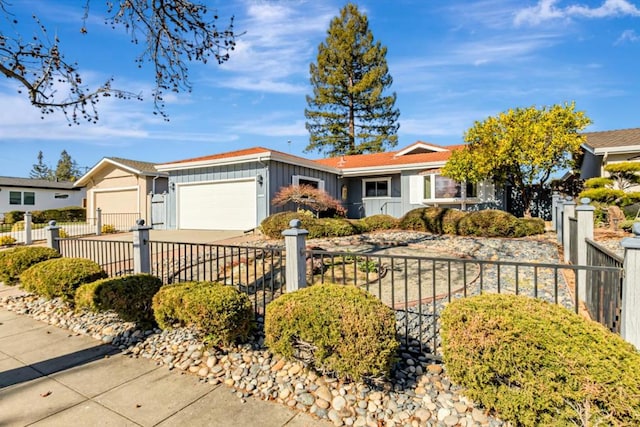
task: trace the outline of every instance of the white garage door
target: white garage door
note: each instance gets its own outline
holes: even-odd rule
[[[178,228],[183,229],[239,230],[248,230],[254,228],[257,224],[256,186],[255,179],[239,181],[227,181],[214,183],[178,185]]]
[[[100,208],[103,214],[106,213],[139,213],[138,202],[138,195],[137,190],[133,189],[123,190],[103,192],[94,192],[94,208]]]

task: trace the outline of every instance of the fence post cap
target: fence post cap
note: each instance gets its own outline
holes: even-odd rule
[[[588,205],[591,201],[591,199],[587,197],[585,197],[580,199],[580,203],[584,205]]]
[[[632,227],[632,231],[635,237],[628,237],[623,239],[620,243],[623,248],[628,249],[640,249],[640,222],[634,222]]]
[[[142,227],[143,225],[144,227],[145,221],[145,220],[141,218],[140,218],[136,220],[136,226]]]
[[[50,220],[48,224],[49,224],[50,227],[55,227],[57,223],[56,222],[55,220]]]
[[[298,229],[300,228],[302,224],[300,220],[298,219],[292,219],[289,223],[290,228]]]
[[[591,201],[591,199],[586,197],[580,199],[580,204],[581,205],[576,208],[577,211],[595,211],[595,207],[589,204]]]
[[[289,228],[284,230],[281,234],[284,236],[298,236],[305,235],[309,234],[307,230],[301,229],[302,224],[300,220],[298,219],[292,219],[289,223]]]

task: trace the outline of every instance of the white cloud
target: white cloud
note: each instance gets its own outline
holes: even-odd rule
[[[605,0],[599,7],[591,7],[581,4],[576,4],[565,7],[561,7],[557,6],[559,0],[541,0],[534,6],[523,9],[516,13],[514,20],[515,25],[527,24],[534,25],[538,25],[545,21],[563,19],[568,19],[580,17],[589,18],[602,18],[627,16],[636,17],[640,16],[640,9],[630,2],[626,0]]]
[[[640,36],[634,31],[636,30],[625,30],[615,42],[614,45],[617,45],[622,44],[626,42],[634,43],[640,41]]]
[[[231,59],[219,67],[224,73],[217,74],[211,83],[223,87],[242,90],[290,94],[304,91],[303,84],[292,83],[293,78],[306,83],[309,65],[315,58],[317,43],[322,39],[331,19],[339,10],[324,2],[298,1],[267,2],[250,0],[245,3],[246,8],[245,17],[237,19],[236,30],[243,35],[238,38],[236,48],[231,54]],[[233,76],[228,78],[226,72]]]

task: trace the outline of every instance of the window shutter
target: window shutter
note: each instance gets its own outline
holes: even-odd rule
[[[422,204],[424,197],[423,198],[424,190],[424,176],[418,175],[409,175],[409,204]]]

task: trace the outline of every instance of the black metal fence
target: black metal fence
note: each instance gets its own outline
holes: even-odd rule
[[[620,319],[622,299],[623,269],[624,259],[590,239],[586,239],[587,247],[587,266],[605,266],[615,268],[615,270],[594,269],[587,272],[586,299],[587,308],[592,318],[606,326],[612,331],[618,333],[620,332]]]
[[[77,239],[69,238],[58,239],[60,248],[60,252],[63,257],[86,258],[98,263],[109,276],[117,276],[133,273],[133,241],[107,240]]]
[[[454,258],[424,257],[401,255],[307,250],[307,283],[312,284],[329,282],[357,286],[374,295],[396,312],[398,332],[405,345],[416,348],[433,358],[440,358],[440,344],[438,320],[445,305],[452,300],[485,293],[503,293],[525,295],[559,304],[577,313],[579,308],[578,300],[590,298],[590,313],[606,313],[596,317],[598,321],[609,322],[606,294],[606,289],[613,289],[611,283],[619,283],[622,273],[621,265],[584,266]],[[285,292],[285,249],[281,247],[256,247],[150,241],[151,273],[166,284],[189,281],[217,281],[235,287],[249,296],[258,314],[263,314],[267,304]],[[60,239],[61,255],[89,258],[97,262],[112,276],[128,273],[133,269],[133,246],[131,241]],[[592,295],[578,295],[576,284],[579,270],[584,270],[591,283]]]
[[[189,281],[214,281],[233,286],[248,295],[252,302],[256,313],[263,314],[267,304],[285,291],[285,253],[283,247],[261,247],[233,246],[150,241],[151,261],[151,274],[160,278],[165,284]]]

